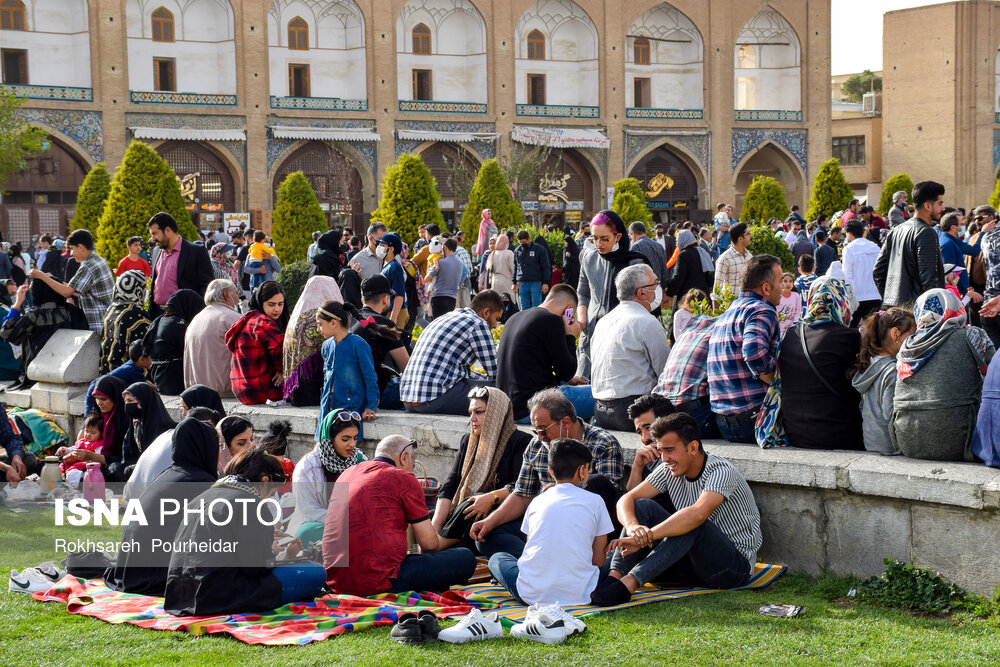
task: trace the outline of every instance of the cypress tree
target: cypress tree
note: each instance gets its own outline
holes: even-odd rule
[[[790,210],[787,204],[784,191],[780,183],[772,177],[758,175],[753,180],[744,196],[743,206],[739,219],[748,223],[753,220],[764,225],[770,218],[777,218],[783,221],[788,217]]]
[[[477,243],[482,210],[490,209],[492,218],[498,230],[515,227],[523,222],[523,214],[519,204],[514,200],[498,163],[496,159],[488,159],[481,165],[471,190],[466,208],[461,221],[461,230],[466,233],[464,246],[470,250]]]
[[[614,191],[611,208],[621,217],[627,228],[632,222],[639,221],[643,222],[647,228],[647,233],[652,220],[652,214],[646,206],[646,195],[639,180],[630,177],[618,180],[613,185]]]
[[[1000,208],[1000,180],[998,180],[995,187],[993,192],[990,196],[987,203],[995,209]],[[971,211],[970,214],[971,217]]]
[[[838,211],[845,210],[854,196],[853,191],[847,182],[840,168],[840,164],[838,158],[830,158],[822,163],[814,181],[809,201],[806,218],[811,221],[820,214],[831,216]]]
[[[378,208],[371,215],[371,222],[382,222],[389,230],[398,233],[403,241],[411,246],[416,242],[418,226],[434,224],[444,227],[444,220],[438,205],[439,195],[436,189],[436,181],[430,171],[419,157],[408,153],[400,156],[396,163],[388,167],[383,177],[382,194]]]
[[[78,191],[74,213],[70,227],[71,231],[79,229],[86,229],[93,234],[97,231],[100,218],[103,211],[111,189],[111,177],[107,170],[104,162],[99,162],[87,174]]]
[[[306,259],[307,248],[312,242],[312,232],[329,229],[325,217],[312,187],[302,171],[289,173],[278,189],[277,198],[272,218],[272,236],[275,246],[275,252],[282,263],[289,264]]]
[[[882,216],[886,216],[893,204],[892,195],[896,192],[901,191],[905,191],[908,196],[912,192],[914,184],[910,176],[905,173],[898,173],[887,179],[883,186],[877,212]]]

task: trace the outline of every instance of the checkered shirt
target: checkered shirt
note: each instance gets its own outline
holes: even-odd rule
[[[664,395],[675,405],[692,401],[707,396],[709,392],[707,371],[709,342],[715,319],[706,315],[696,315],[683,330],[671,350],[666,364],[652,393]]]
[[[616,487],[621,487],[623,475],[623,459],[621,446],[613,435],[601,428],[583,423],[583,443],[592,453],[591,473],[606,476]],[[529,444],[524,453],[522,465],[514,489],[514,493],[524,497],[533,498],[540,494],[544,485],[556,482],[549,473],[549,449],[547,444],[535,438]]]
[[[759,408],[769,387],[758,377],[774,372],[777,366],[776,353],[779,336],[779,322],[776,308],[755,292],[743,292],[718,319],[710,337],[708,355],[708,376],[711,406],[713,413],[727,415],[739,414]]]
[[[106,261],[95,252],[91,252],[89,256],[80,264],[76,273],[68,283],[79,295],[76,299],[78,305],[83,311],[87,319],[90,329],[100,334],[103,330],[103,320],[106,313],[111,304],[114,286],[114,277]]]

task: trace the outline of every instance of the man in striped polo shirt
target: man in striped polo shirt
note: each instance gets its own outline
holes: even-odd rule
[[[743,476],[728,460],[705,453],[697,422],[686,413],[675,413],[656,420],[651,428],[662,463],[649,477],[623,496],[617,506],[618,517],[624,527],[622,538],[612,541],[608,548],[614,550],[610,574],[591,595],[592,604],[603,606],[614,606],[628,601],[637,589],[647,583],[665,583],[714,588],[735,588],[746,584],[753,573],[757,552],[761,545],[760,515],[749,487]],[[660,493],[667,493],[677,510],[672,514],[652,499]]]

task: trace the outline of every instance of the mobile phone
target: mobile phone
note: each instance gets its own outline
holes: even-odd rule
[[[567,325],[572,324],[573,318],[576,310],[572,307],[567,307],[563,313],[563,318]]]

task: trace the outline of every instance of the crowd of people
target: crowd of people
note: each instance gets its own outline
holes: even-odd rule
[[[106,578],[116,590],[166,595],[166,609],[179,615],[261,610],[330,590],[352,594],[444,589],[470,579],[479,553],[498,582],[525,604],[621,604],[643,584],[668,582],[725,589],[748,582],[761,544],[760,516],[747,483],[731,463],[704,450],[704,439],[817,449],[854,449],[926,459],[999,463],[1000,439],[991,416],[1000,410],[1000,372],[991,366],[1000,312],[1000,238],[993,209],[980,205],[967,229],[963,211],[944,208],[944,186],[928,181],[896,196],[887,222],[854,200],[845,211],[807,223],[798,212],[766,223],[796,259],[793,273],[775,255],[751,253],[752,228],[723,203],[711,224],[628,224],[608,209],[566,234],[561,273],[546,242],[524,231],[497,230],[487,209],[471,254],[462,236],[423,226],[412,253],[399,235],[374,222],[362,237],[338,228],[316,235],[307,253],[313,270],[301,295],[287,295],[272,276],[281,267],[264,234],[218,233],[196,244],[180,238],[175,221],[162,212],[148,221],[154,255],[145,263],[138,238],[113,275],[84,229],[68,237],[75,274],[47,239],[30,287],[17,286],[0,337],[38,352],[35,336],[62,326],[85,326],[102,335],[101,371],[87,395],[93,401],[75,445],[62,452],[66,480],[79,478],[80,464],[92,461],[142,503],[158,503],[169,482],[202,483],[207,497],[279,496],[286,511],[282,551],[315,559],[225,575],[195,558],[171,559],[154,568],[119,559]],[[358,445],[364,425],[386,409],[469,416],[451,471],[431,502],[412,473],[421,443],[398,434],[381,439],[369,460]],[[296,463],[285,458],[289,429],[277,424],[259,444],[249,420],[224,414],[223,396],[248,404],[316,406],[315,446]],[[0,418],[0,441],[8,455],[2,470],[16,484],[27,472],[25,448]],[[628,467],[616,432],[635,430],[642,444]],[[171,421],[160,396],[181,395],[185,420]],[[261,525],[255,549],[269,551],[271,534]],[[196,533],[206,527],[160,526],[160,531]],[[125,538],[149,539],[139,528]]]

